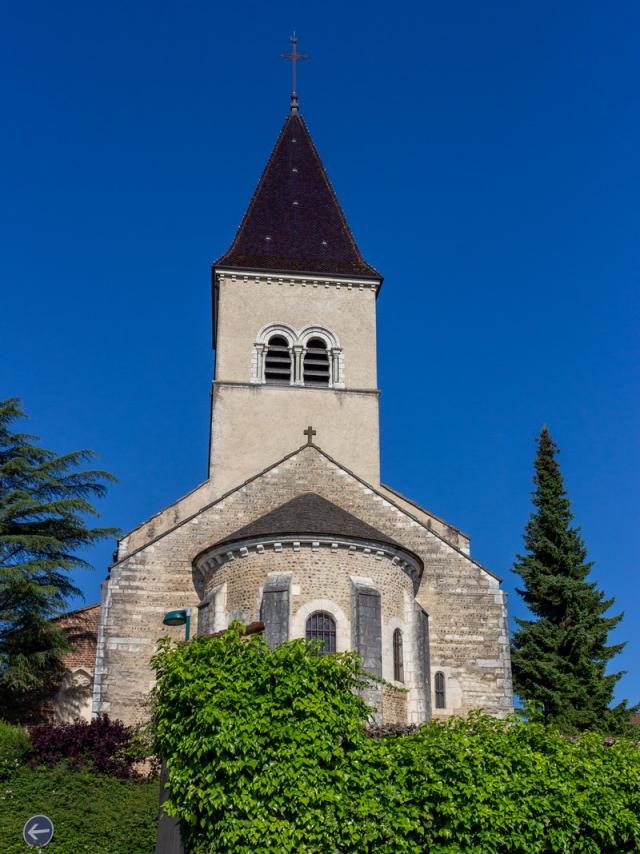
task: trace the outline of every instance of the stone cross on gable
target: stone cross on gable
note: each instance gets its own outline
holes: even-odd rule
[[[302,432],[307,436],[307,444],[309,445],[313,444],[313,438],[317,433],[310,424],[307,429]]]

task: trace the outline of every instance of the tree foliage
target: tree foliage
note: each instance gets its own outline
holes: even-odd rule
[[[628,852],[640,850],[640,751],[630,740],[620,739],[608,745],[594,732],[570,740],[551,725],[497,720],[480,714],[422,726],[416,734],[371,738],[364,727],[370,714],[357,692],[367,681],[354,654],[316,657],[303,641],[291,641],[271,651],[260,636],[244,637],[237,625],[219,638],[200,637],[175,647],[163,640],[153,662],[158,676],[155,698],[157,749],[166,760],[171,795],[165,810],[181,819],[187,849],[194,854],[217,852],[357,852],[455,854],[470,851],[534,854],[538,852]]]
[[[515,689],[522,698],[539,706],[544,720],[554,722],[566,732],[575,732],[590,728],[598,728],[613,732],[625,729],[632,714],[625,702],[610,710],[615,685],[623,673],[606,673],[608,664],[625,644],[608,644],[608,633],[622,620],[622,615],[606,616],[615,599],[607,598],[589,577],[592,566],[580,530],[572,524],[573,517],[557,459],[558,449],[545,426],[538,439],[534,481],[533,510],[525,530],[526,555],[517,557],[514,570],[524,581],[523,589],[518,590],[535,619],[517,621],[519,627],[512,640],[512,661]]]
[[[114,480],[107,472],[82,468],[94,455],[92,451],[82,450],[60,455],[36,445],[36,436],[13,431],[13,422],[24,415],[17,399],[0,401],[0,711],[5,718],[22,719],[30,707],[37,706],[48,688],[62,673],[61,657],[70,647],[60,627],[50,619],[66,611],[68,598],[80,592],[71,580],[70,571],[89,565],[76,554],[81,549],[117,532],[113,529],[87,526],[86,517],[97,515],[90,499],[105,495],[105,481]]]

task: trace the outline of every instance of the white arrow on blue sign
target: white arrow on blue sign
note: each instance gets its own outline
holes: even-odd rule
[[[42,815],[34,815],[25,824],[23,830],[23,837],[25,842],[32,847],[43,847],[49,844],[54,834],[54,827],[53,823],[49,817]]]

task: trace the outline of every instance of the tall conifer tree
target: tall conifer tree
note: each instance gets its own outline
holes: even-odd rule
[[[626,702],[610,709],[615,685],[624,673],[606,674],[607,663],[624,647],[623,643],[608,645],[608,633],[622,620],[622,615],[605,616],[615,599],[605,599],[603,593],[589,577],[592,566],[579,528],[572,525],[573,516],[557,460],[558,449],[545,426],[537,441],[533,499],[534,509],[526,526],[524,540],[527,553],[516,558],[514,569],[525,584],[519,591],[535,620],[517,620],[518,627],[512,640],[512,661],[515,690],[522,699],[540,705],[545,720],[555,723],[568,733],[597,727],[612,732],[624,730],[632,714]]]
[[[87,527],[86,517],[97,515],[90,499],[105,494],[105,480],[114,480],[106,472],[81,468],[94,455],[92,451],[82,450],[60,456],[35,444],[36,436],[12,431],[12,423],[24,415],[16,398],[0,401],[0,718],[25,720],[63,673],[62,656],[70,648],[65,636],[52,619],[65,611],[69,597],[80,593],[69,576],[72,570],[89,565],[76,554],[78,550],[117,532],[113,529]]]

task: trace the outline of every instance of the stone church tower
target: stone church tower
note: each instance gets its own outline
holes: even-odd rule
[[[182,630],[163,627],[163,614],[170,609],[190,608],[199,634],[220,631],[234,618],[247,622],[262,619],[269,644],[305,637],[321,640],[323,652],[357,649],[366,669],[388,681],[370,696],[384,722],[416,722],[481,708],[500,716],[512,708],[506,604],[496,576],[470,557],[468,536],[380,482],[378,399],[376,359],[376,305],[383,277],[363,259],[294,100],[232,246],[213,266],[214,345],[216,352],[208,480],[121,538],[103,590],[92,710],[131,722],[146,716],[144,701],[153,683],[149,662],[157,639],[169,631],[180,637]]]

